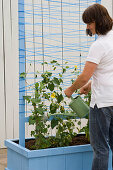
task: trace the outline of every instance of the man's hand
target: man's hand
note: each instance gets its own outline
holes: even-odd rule
[[[87,84],[80,88],[79,94],[83,94],[87,95],[91,89],[91,82],[90,80]]]
[[[73,90],[72,92],[70,87],[69,87],[65,90],[64,91],[65,94],[69,99],[73,93]]]

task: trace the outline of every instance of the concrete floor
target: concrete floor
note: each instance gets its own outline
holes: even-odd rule
[[[4,170],[7,166],[7,149],[0,149],[0,170]]]

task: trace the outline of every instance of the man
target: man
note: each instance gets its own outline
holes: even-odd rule
[[[95,4],[93,5],[88,7],[84,12],[82,16],[83,21],[87,24],[87,30],[93,35],[97,34],[98,36],[97,40],[92,44],[89,50],[89,52],[83,71],[71,86],[67,88],[64,92],[65,93],[67,97],[72,97],[71,96],[75,90],[80,89],[80,93],[83,94],[87,94],[91,89],[91,100],[90,107],[89,122],[90,138],[90,142],[93,148],[94,155],[93,157],[92,170],[108,170],[109,147],[110,146],[113,154],[113,33],[112,29],[113,21],[105,7],[99,4]],[[92,76],[92,82],[90,79]]]

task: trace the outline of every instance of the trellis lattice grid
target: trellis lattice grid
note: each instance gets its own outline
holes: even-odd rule
[[[95,39],[95,37],[90,37],[86,36],[85,29],[86,31],[86,25],[82,21],[82,14],[85,9],[90,5],[96,3],[100,3],[100,0],[18,0],[18,4],[19,8],[18,12],[19,14],[19,69],[20,67],[19,73],[27,72],[26,80],[21,78],[19,80],[19,122],[19,136],[20,140],[19,141],[20,145],[25,146],[25,123],[28,119],[26,117],[30,115],[29,108],[32,106],[25,104],[23,97],[26,93],[28,95],[32,93],[31,87],[35,82],[40,81],[40,74],[44,72],[46,69],[51,70],[51,65],[46,66],[42,65],[42,62],[48,62],[48,63],[52,60],[57,60],[60,64],[57,70],[53,76],[57,76],[61,71],[62,67],[65,66],[65,62],[69,62],[67,64],[70,68],[63,78],[64,82],[63,85],[63,89],[70,85],[72,76],[71,72],[76,64],[80,73],[83,68],[88,52],[88,50],[91,44]],[[36,76],[37,71],[41,73]]]

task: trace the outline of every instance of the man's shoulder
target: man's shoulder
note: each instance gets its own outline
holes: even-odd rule
[[[99,48],[103,48],[102,41],[99,39],[98,39],[92,43],[91,48],[92,49]]]

